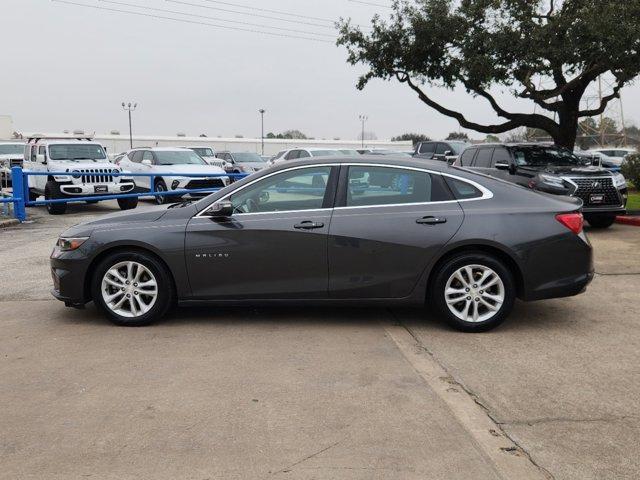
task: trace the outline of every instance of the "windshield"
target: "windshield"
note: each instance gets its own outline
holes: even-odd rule
[[[203,157],[211,157],[216,156],[211,148],[203,147],[190,147],[190,149],[199,155]]]
[[[0,155],[23,155],[24,151],[24,145],[18,144],[0,144]]]
[[[157,159],[158,165],[179,165],[186,164],[207,165],[205,161],[196,153],[193,151],[188,150],[174,151],[167,151],[157,150],[154,152]]]
[[[255,153],[247,152],[237,152],[231,154],[236,162],[258,163],[256,162],[264,163],[265,161],[261,156]]]
[[[562,166],[585,165],[589,163],[587,159],[582,159],[567,150],[556,147],[529,146],[527,147],[518,147],[513,149],[514,158],[517,166],[546,166],[550,165],[557,166]]]
[[[462,142],[450,142],[449,144],[452,149],[454,154],[459,155],[463,152],[462,151],[471,145],[470,143]]]
[[[89,144],[75,143],[73,144],[55,144],[49,146],[49,156],[51,160],[103,160],[107,158],[101,145],[95,144]]]
[[[311,155],[315,157],[320,156],[332,156],[339,155],[339,152],[335,150],[313,150],[315,151],[310,151]]]

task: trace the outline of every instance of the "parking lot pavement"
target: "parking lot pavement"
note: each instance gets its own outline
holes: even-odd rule
[[[84,311],[71,310],[49,297],[48,255],[56,237],[65,227],[118,207],[102,204],[74,207],[71,214],[55,218],[30,209],[34,223],[0,231],[2,333],[0,345],[0,478],[309,478],[355,479],[458,478],[462,479],[527,478],[636,478],[640,467],[640,392],[638,284],[640,273],[640,228],[617,225],[606,231],[588,232],[595,248],[597,276],[586,295],[532,304],[518,304],[510,321],[491,333],[469,335],[453,332],[420,310],[274,309],[186,309],[173,312],[166,322],[149,328],[129,329],[112,327],[91,307]]]

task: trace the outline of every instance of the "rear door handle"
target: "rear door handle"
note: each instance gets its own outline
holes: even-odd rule
[[[421,224],[433,225],[438,224],[446,223],[447,219],[444,217],[440,217],[426,216],[416,220],[416,223]]]
[[[320,222],[306,221],[302,222],[294,225],[294,228],[297,229],[309,230],[316,229],[324,227],[324,223]]]

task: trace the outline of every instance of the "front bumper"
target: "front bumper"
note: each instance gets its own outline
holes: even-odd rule
[[[85,280],[88,267],[90,262],[84,253],[82,247],[74,251],[68,252],[63,252],[56,246],[52,252],[50,258],[51,273],[53,284],[52,295],[57,299],[64,302],[68,306],[80,306],[85,304],[90,301],[90,286],[86,284]]]
[[[132,181],[125,181],[125,182],[102,184],[84,184],[80,183],[76,184],[71,183],[67,184],[61,184],[60,187],[61,192],[69,196],[79,196],[104,195],[126,193],[132,192],[135,187],[135,183]],[[97,189],[101,191],[96,191]]]

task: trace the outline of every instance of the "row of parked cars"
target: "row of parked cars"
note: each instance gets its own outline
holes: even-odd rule
[[[489,144],[474,145],[460,141],[427,141],[418,143],[412,152],[372,149],[293,148],[281,151],[269,158],[250,152],[215,151],[209,147],[149,147],[135,148],[109,159],[102,145],[88,137],[58,138],[32,137],[25,143],[0,143],[0,158],[3,162],[2,179],[8,180],[11,166],[24,164],[28,170],[39,172],[65,172],[69,175],[28,176],[29,200],[43,196],[47,199],[56,199],[105,195],[119,195],[118,204],[124,210],[137,207],[138,199],[123,194],[153,191],[162,194],[153,197],[158,204],[174,202],[183,196],[202,197],[212,190],[227,186],[234,181],[234,174],[251,174],[278,163],[306,158],[362,155],[408,157],[445,162],[527,187],[553,194],[579,197],[582,201],[585,218],[593,227],[606,228],[614,222],[616,216],[624,212],[627,199],[627,185],[623,175],[607,168],[618,163],[616,155],[632,153],[629,149],[602,149],[577,154],[551,145],[535,143]],[[65,213],[67,203],[47,203],[49,214]],[[145,174],[154,176],[127,176],[127,173]],[[185,193],[184,189],[200,191]]]

